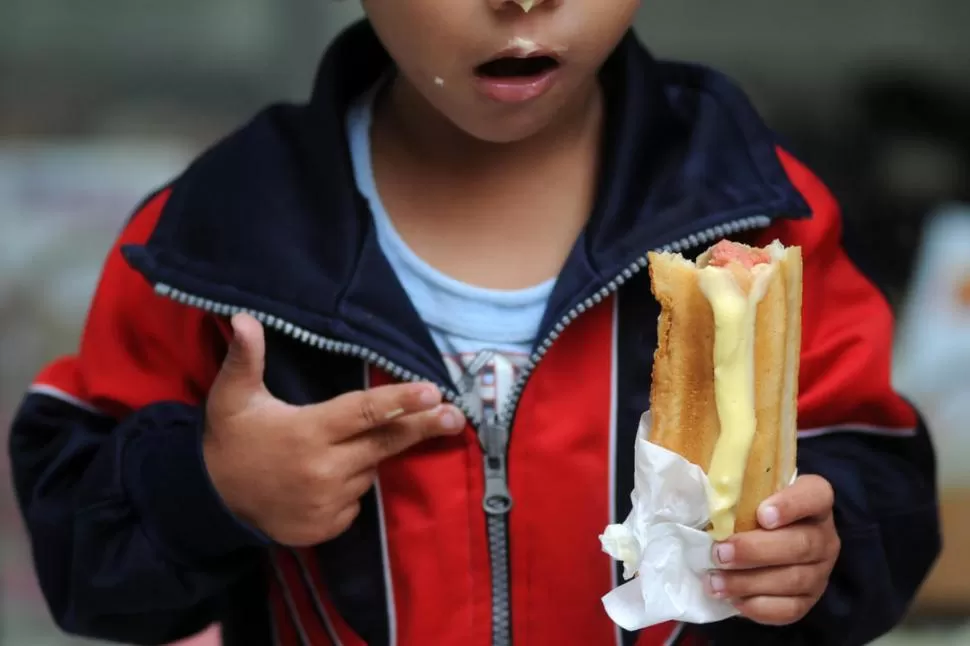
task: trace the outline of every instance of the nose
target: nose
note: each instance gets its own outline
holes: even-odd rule
[[[532,10],[539,7],[541,5],[552,4],[557,0],[489,0],[490,3],[495,10],[501,10],[511,6],[519,6],[525,13],[529,13]]]

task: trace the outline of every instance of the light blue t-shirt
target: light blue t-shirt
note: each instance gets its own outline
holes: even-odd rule
[[[379,244],[418,313],[427,326],[455,382],[465,392],[474,393],[481,407],[480,414],[487,418],[500,413],[522,366],[527,362],[555,280],[551,279],[538,285],[523,290],[496,290],[474,286],[457,280],[432,267],[415,253],[398,234],[378,194],[372,166],[370,138],[374,100],[380,85],[358,99],[347,113],[347,129],[355,179],[358,189],[367,200],[374,219]]]

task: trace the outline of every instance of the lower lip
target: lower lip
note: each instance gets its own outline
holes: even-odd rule
[[[478,88],[485,96],[497,102],[512,104],[526,102],[538,98],[551,89],[555,80],[557,69],[551,69],[538,75],[530,77],[512,77],[506,78],[484,77],[477,77]]]

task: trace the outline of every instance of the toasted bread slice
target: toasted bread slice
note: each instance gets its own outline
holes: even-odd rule
[[[701,271],[709,261],[709,252],[701,255],[696,264],[674,253],[651,253],[648,259],[652,290],[661,307],[651,389],[652,430],[649,440],[679,454],[709,472],[716,445],[722,429],[716,400],[714,350],[716,329],[711,302],[701,287]],[[789,484],[795,472],[798,377],[801,337],[802,262],[800,248],[785,248],[778,242],[758,251],[770,254],[770,271],[766,271],[754,314],[753,345],[755,430],[746,459],[740,496],[735,509],[734,532],[757,529],[756,511],[761,502]],[[738,287],[744,292],[753,288],[744,275],[751,270],[732,265]]]

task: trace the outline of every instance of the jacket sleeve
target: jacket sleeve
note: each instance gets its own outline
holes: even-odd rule
[[[843,546],[825,595],[805,620],[787,628],[767,628],[736,619],[714,627],[714,644],[750,644],[860,646],[891,630],[900,622],[941,549],[935,458],[928,432],[915,409],[891,388],[892,312],[882,294],[844,252],[839,207],[818,179],[785,151],[778,152],[791,179],[813,209],[811,219],[788,221],[770,229],[758,245],[777,238],[790,245],[801,245],[804,257],[803,320],[799,405],[798,472],[822,475],[832,484],[836,495],[835,520]]]
[[[195,633],[214,621],[219,595],[252,564],[262,537],[236,520],[227,510],[208,479],[201,453],[202,403],[225,353],[225,329],[213,318],[156,296],[151,286],[127,266],[120,253],[121,245],[145,243],[160,215],[167,193],[156,195],[133,217],[108,257],[76,355],[57,359],[40,373],[26,395],[13,422],[9,445],[15,490],[30,537],[38,579],[55,620],[64,631],[85,636],[137,644],[167,643]]]

